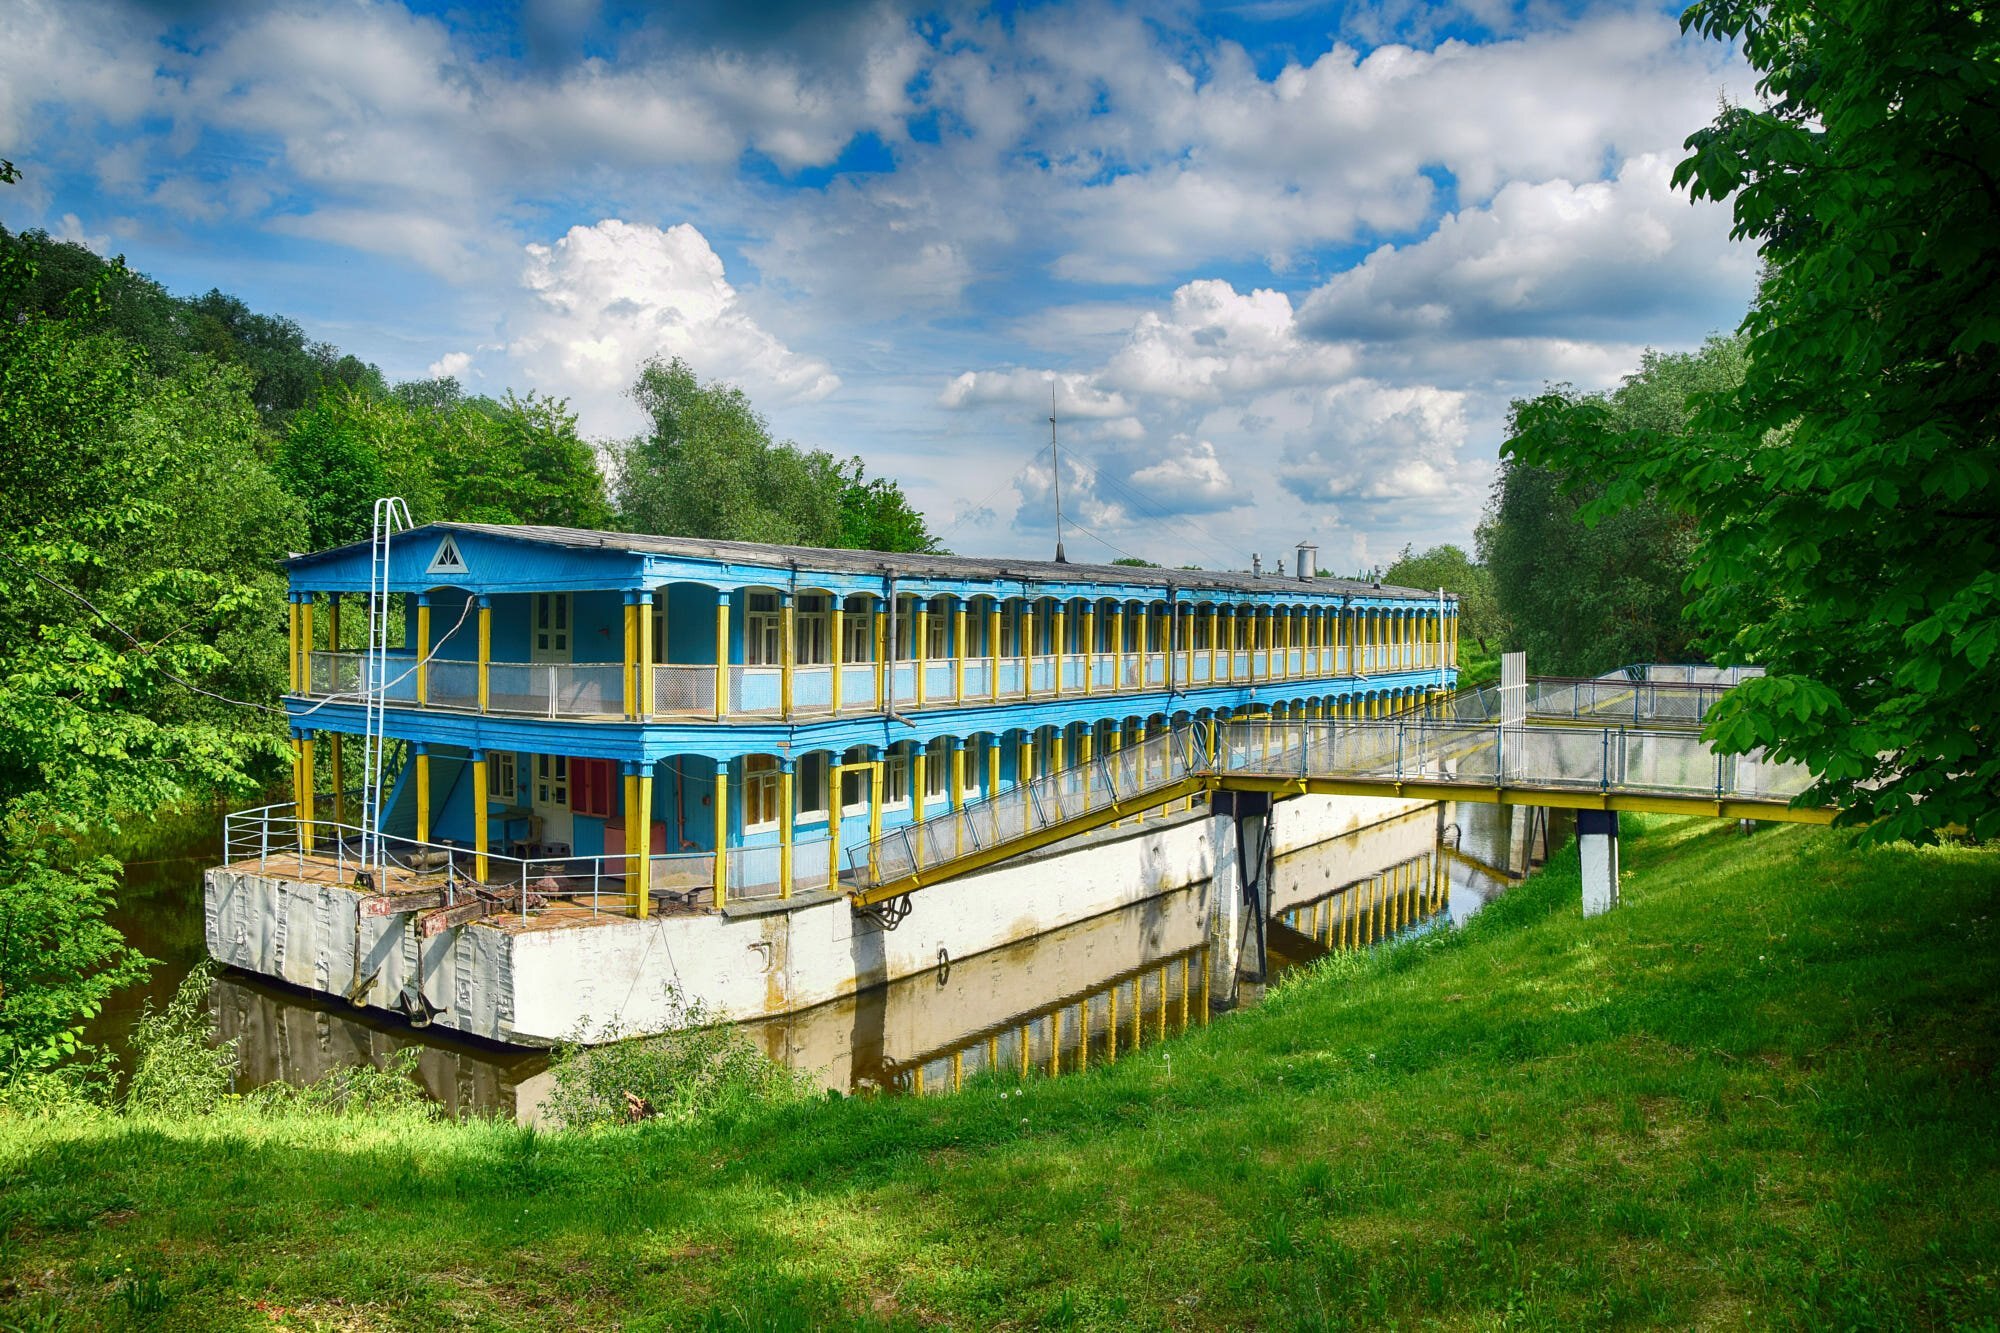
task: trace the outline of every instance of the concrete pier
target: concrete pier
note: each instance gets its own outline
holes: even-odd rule
[[[359,912],[362,893],[323,874],[243,862],[210,870],[205,881],[205,928],[209,953],[221,963],[486,1039],[531,1046],[600,1033],[613,1021],[626,1036],[662,1030],[672,1022],[671,986],[723,1017],[743,1021],[794,1013],[868,988],[1035,937],[1063,926],[1188,890],[1211,933],[1225,899],[1242,913],[1240,884],[1219,893],[1215,877],[1226,820],[1200,808],[1189,814],[1117,827],[924,890],[907,919],[893,932],[854,912],[844,897],[825,895],[646,919],[573,917],[554,927],[510,916],[493,917],[418,940],[411,916],[367,917]],[[1416,810],[1428,803],[1386,798],[1298,797],[1279,803],[1269,822],[1274,855],[1285,855]]]
[[[1614,811],[1596,811],[1584,810],[1577,813],[1577,831],[1582,873],[1582,910],[1586,917],[1607,913],[1619,904],[1618,814]]]

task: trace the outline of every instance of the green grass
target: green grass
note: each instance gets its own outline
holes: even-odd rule
[[[985,1327],[1214,1328],[1689,1326],[1995,1327],[2000,1241],[1995,932],[2000,856],[1967,850],[1850,850],[1838,833],[1666,819],[1628,822],[1626,907],[1585,923],[1572,856],[1499,901],[1460,936],[1322,964],[1256,1009],[1096,1073],[942,1098],[828,1102],[695,1132],[646,1126],[582,1137],[500,1126],[221,1115],[194,1122],[0,1123],[0,1326],[93,1328],[654,1328]]]

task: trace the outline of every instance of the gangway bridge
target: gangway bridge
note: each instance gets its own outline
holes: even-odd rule
[[[1210,793],[1217,811],[1268,811],[1269,802],[1299,795],[1382,796],[1566,808],[1581,811],[1579,834],[1610,833],[1609,902],[1615,902],[1615,816],[1617,812],[1689,813],[1721,818],[1828,824],[1835,810],[1794,803],[1814,782],[1807,768],[1754,755],[1719,755],[1695,727],[1719,687],[1694,683],[1537,681],[1454,694],[1392,719],[1194,721],[852,848],[851,874],[842,877],[854,907],[895,924],[917,891],[1198,794]],[[1636,718],[1638,725],[1588,725],[1593,716]]]

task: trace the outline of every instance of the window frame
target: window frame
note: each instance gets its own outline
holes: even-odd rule
[[[534,768],[535,791],[533,804],[574,811],[570,803],[573,786],[573,776],[567,755],[536,754]]]
[[[776,591],[752,589],[744,592],[743,666],[778,667],[782,665],[782,608],[780,596]]]
[[[830,752],[814,751],[798,757],[794,766],[794,825],[828,823],[830,816],[829,785],[831,759]],[[820,804],[809,808],[806,804],[809,795],[814,793]]]
[[[518,755],[512,751],[487,751],[486,756],[486,797],[489,802],[500,802],[510,807],[516,804],[519,798]],[[500,775],[505,773],[505,782],[500,781]]]
[[[746,755],[742,763],[741,797],[742,831],[745,835],[779,829],[780,824],[779,806],[782,766],[774,755]],[[769,811],[768,820],[752,820],[753,809],[761,810],[767,807]]]

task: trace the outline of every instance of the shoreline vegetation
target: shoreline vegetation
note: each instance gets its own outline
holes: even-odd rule
[[[1458,930],[1324,961],[1277,986],[1263,1005],[1085,1075],[973,1084],[956,1096],[878,1099],[734,1097],[644,1123],[562,1131],[444,1120],[394,1097],[227,1099],[213,1113],[0,1113],[0,1326],[12,1328],[670,1328],[1575,1326],[1580,1323],[1992,1328],[2000,1300],[2000,1152],[1993,1081],[2000,1044],[1999,853],[1955,847],[1859,849],[1841,832],[1659,817],[1627,821],[1625,906],[1584,922],[1573,847]]]

